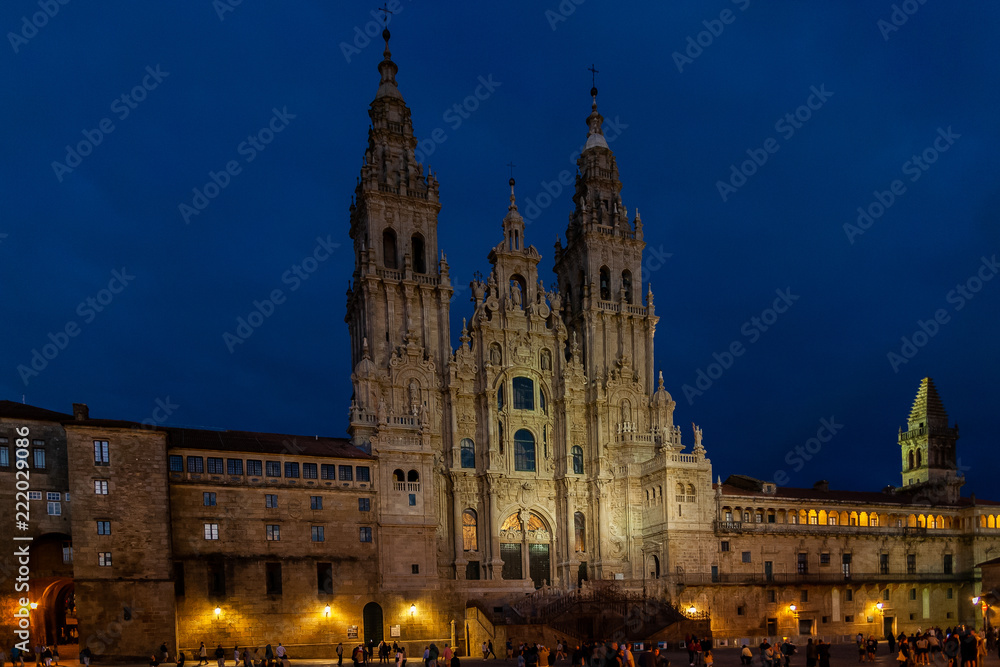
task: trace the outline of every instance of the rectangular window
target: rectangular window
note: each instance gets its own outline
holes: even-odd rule
[[[207,473],[211,475],[220,475],[224,474],[223,459],[219,457],[207,457]]]
[[[370,498],[359,498],[358,503],[359,507],[357,508],[362,512],[366,512],[370,511]]]
[[[42,493],[39,491],[29,491],[29,500],[41,500],[42,498]]]
[[[829,565],[830,563],[830,554],[828,553],[821,553],[820,556],[820,565]]]
[[[353,470],[352,466],[346,465],[340,465],[339,468],[339,479],[342,481],[352,481],[353,477]]]
[[[182,597],[185,595],[185,588],[184,565],[182,561],[175,561],[173,569],[175,590],[175,596]]]
[[[299,478],[299,464],[296,462],[286,462],[284,468],[285,478]]]
[[[408,505],[411,506],[415,506],[416,504],[416,494],[409,494],[408,499]]]
[[[846,589],[845,594],[845,601],[850,602],[854,601],[853,600],[853,590],[851,589]]]
[[[111,535],[111,526],[110,521],[97,521],[97,535]]]
[[[109,443],[105,440],[93,440],[94,452],[94,461],[95,465],[109,465]]]
[[[907,554],[906,559],[907,574],[916,574],[916,554]]]
[[[10,467],[9,448],[7,444],[2,444],[0,447],[0,467]],[[8,439],[4,438],[3,441],[6,443]]]
[[[227,473],[234,476],[243,475],[243,459],[227,459]]]
[[[318,468],[316,463],[304,463],[303,465],[302,474],[303,478],[308,479],[318,479]]]
[[[849,623],[855,622],[854,621],[854,616],[852,615],[845,615],[844,618],[844,622]]]
[[[357,481],[362,482],[370,482],[370,466],[356,466],[356,477]]]
[[[99,566],[104,567],[112,567],[112,556],[111,552],[101,552],[98,554],[99,560]]]
[[[770,603],[775,603],[776,601],[776,591],[772,589],[767,591],[767,596],[769,604]]]
[[[419,574],[419,564],[411,564],[411,573],[414,574]]]
[[[266,540],[271,541],[280,541],[280,525],[270,524],[266,526]]]
[[[196,456],[187,456],[187,473],[204,473],[204,462],[202,457]]]
[[[280,595],[282,592],[282,578],[281,563],[276,563],[270,562],[265,564],[266,584],[266,594],[271,595]]]
[[[883,600],[884,600],[888,601],[890,598],[890,594],[888,589],[883,589],[882,594]]]
[[[47,502],[47,511],[48,515],[53,516],[61,516],[61,502]]]
[[[808,590],[803,588],[800,592],[800,602],[805,603],[809,602],[808,601]]]
[[[46,492],[46,500],[51,501],[57,501],[61,500],[61,493],[57,492]]]
[[[737,616],[741,616],[745,615],[746,607],[741,605],[737,607]]]
[[[883,553],[879,555],[879,574],[889,574],[889,554]]]
[[[278,461],[266,461],[266,477],[274,477],[276,478],[281,477],[281,463]]]
[[[949,599],[953,599],[953,588],[948,588],[946,591],[946,598]]]
[[[211,562],[208,567],[209,581],[208,591],[210,597],[224,597],[226,594],[226,580],[224,563],[220,562]]]
[[[797,574],[808,574],[808,553],[797,553]]]
[[[216,492],[203,492],[203,506],[216,506]]]
[[[745,563],[751,563],[751,552],[749,551],[743,551],[742,554],[742,562]]]
[[[330,464],[322,464],[320,468],[320,473],[321,479],[326,480],[336,480],[336,465]]]
[[[534,383],[530,378],[524,377],[516,377],[512,379],[513,397],[513,406],[515,410],[534,410]]]
[[[246,470],[248,476],[254,476],[258,477],[262,476],[263,470],[263,465],[261,460],[246,460]]]
[[[183,472],[183,456],[179,455],[169,455],[169,472]]]
[[[320,496],[311,496],[310,501],[310,508],[313,510],[319,510],[323,509],[323,498]]]
[[[33,450],[34,462],[34,468],[38,470],[44,470],[46,467],[46,463],[45,448],[36,448]]]
[[[70,500],[70,495],[67,491],[64,495],[64,500],[65,502],[69,502]]]
[[[324,530],[324,526],[311,526],[311,542],[321,542],[325,541]]]
[[[730,542],[728,541],[721,541],[721,547],[720,547],[722,552],[729,552],[730,550]]]
[[[912,600],[916,600],[917,596],[916,594],[917,592],[915,588],[911,588],[909,591],[909,599]]]
[[[361,527],[359,536],[360,542],[372,542],[372,531],[371,527]]]
[[[719,583],[719,569],[717,565],[711,565],[711,579],[712,583]]]
[[[204,523],[204,540],[219,540],[219,525],[216,523]]]
[[[265,508],[278,508],[278,499],[276,494],[265,494]]]
[[[953,554],[945,554],[943,558],[943,574],[953,574]]]
[[[317,590],[318,594],[332,595],[333,591],[333,572],[332,563],[327,563],[321,562],[317,564]]]
[[[108,480],[95,480],[94,482],[95,494],[98,495],[108,495]]]

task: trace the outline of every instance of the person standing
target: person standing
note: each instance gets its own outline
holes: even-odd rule
[[[336,651],[338,658],[337,663],[338,667],[342,667],[343,663],[343,645],[341,641],[336,647]]]
[[[817,643],[817,654],[819,667],[830,667],[830,653],[831,645],[825,642],[820,638]]]
[[[83,663],[85,667],[89,667],[92,657],[92,652],[88,645],[82,650],[81,654],[83,658]],[[23,660],[22,662],[22,667],[23,667]]]
[[[206,665],[209,663],[208,658],[207,647],[203,641],[200,643],[199,654],[200,661],[199,659],[198,667],[201,667],[202,664]]]
[[[496,661],[497,657],[495,653],[493,645],[491,640],[489,640],[487,648],[489,656],[490,654]]]

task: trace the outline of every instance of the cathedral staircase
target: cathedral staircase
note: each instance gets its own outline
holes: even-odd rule
[[[579,589],[563,592],[544,588],[505,607],[503,613],[494,617],[500,624],[546,626],[557,633],[580,640],[597,639],[608,639],[620,642],[670,638],[694,632],[701,636],[710,634],[707,614],[693,616],[686,615],[661,598],[646,595],[641,591],[628,591],[610,582],[592,582]]]

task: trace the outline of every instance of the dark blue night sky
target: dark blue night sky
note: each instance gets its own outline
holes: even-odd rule
[[[970,491],[991,497],[1000,365],[995,345],[1000,322],[998,150],[998,5],[942,2],[766,3],[756,0],[637,4],[575,0],[481,4],[396,0],[390,45],[424,159],[440,180],[439,240],[459,289],[452,310],[453,344],[470,305],[468,283],[499,238],[508,195],[506,163],[514,161],[518,200],[550,286],[553,242],[563,234],[572,200],[557,180],[585,139],[592,63],[597,64],[600,109],[622,174],[624,204],[642,213],[648,255],[642,278],[652,284],[659,322],[655,353],[689,446],[692,420],[702,426],[716,475],[742,473],[769,480],[784,470],[790,486],[807,486],[824,477],[838,488],[873,489],[900,483],[897,439],[922,376],[933,376],[951,418],[962,426],[959,453]],[[344,295],[353,267],[347,212],[366,143],[367,107],[376,92],[382,48],[370,3],[209,0],[149,3],[13,0],[3,3],[0,259],[4,318],[0,397],[67,412],[72,402],[88,402],[93,417],[145,420],[170,412],[164,423],[307,434],[344,435],[351,394]],[[277,288],[285,298],[244,342],[227,344],[223,337]],[[785,455],[815,436],[823,419],[842,427],[801,466]]]

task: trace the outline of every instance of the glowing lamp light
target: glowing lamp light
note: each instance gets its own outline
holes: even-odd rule
[[[411,604],[410,611],[411,616],[415,614],[417,609],[415,604]]]
[[[974,605],[979,604],[980,598],[979,596],[974,596],[976,597],[973,597],[972,601]]]
[[[691,614],[695,614],[697,610],[696,609],[692,604],[687,610],[688,613]]]
[[[214,614],[218,616],[219,615],[222,613],[221,607],[216,607],[214,610]]]
[[[30,604],[30,608],[33,609],[37,609],[38,605],[38,603],[36,602],[31,602]]]
[[[884,605],[882,602],[878,602],[875,606],[880,611],[882,611],[884,607]]]
[[[331,612],[331,607],[328,605],[326,605],[324,609],[324,612],[326,616],[329,616]]]
[[[789,604],[789,609],[791,612],[795,612],[797,609],[796,605],[792,604],[790,606]]]

